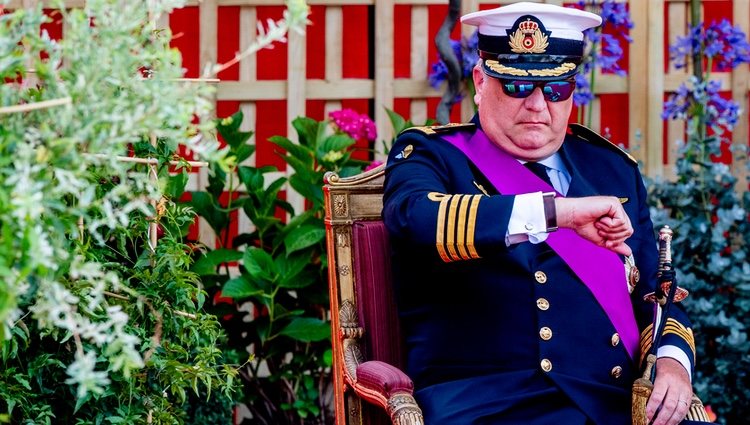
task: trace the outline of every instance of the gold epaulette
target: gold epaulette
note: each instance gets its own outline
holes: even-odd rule
[[[626,151],[620,147],[594,131],[594,130],[579,124],[573,123],[568,125],[572,134],[583,140],[611,148],[625,157],[636,165],[638,164],[636,159]]]
[[[429,126],[417,126],[408,128],[404,130],[399,134],[401,134],[412,131],[416,131],[428,136],[439,134],[448,134],[455,131],[462,130],[467,130],[476,128],[474,123],[450,123],[445,125]]]

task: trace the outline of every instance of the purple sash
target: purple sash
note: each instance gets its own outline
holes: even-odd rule
[[[546,241],[591,291],[606,313],[617,331],[630,357],[634,358],[639,345],[639,334],[625,280],[624,266],[617,254],[580,237],[571,229],[561,228],[555,232],[550,233]],[[474,163],[497,189],[504,194],[518,194],[542,191],[548,192],[553,190],[550,186],[513,158],[493,144],[482,130],[477,130],[470,139],[465,131],[442,137],[457,147]]]

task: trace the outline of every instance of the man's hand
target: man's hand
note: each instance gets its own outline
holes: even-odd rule
[[[685,418],[691,402],[693,393],[688,373],[680,362],[672,358],[664,357],[657,360],[656,368],[657,372],[652,393],[646,407],[647,418],[654,425],[676,425]],[[660,405],[662,409],[654,416]]]
[[[633,234],[633,229],[630,221],[617,197],[593,196],[580,198],[556,198],[557,222],[558,226],[571,229],[584,238],[596,244],[607,248],[617,253],[630,256],[633,251],[623,242]]]

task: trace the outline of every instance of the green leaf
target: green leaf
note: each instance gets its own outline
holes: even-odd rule
[[[245,132],[238,130],[244,117],[242,112],[238,111],[230,117],[217,120],[217,130],[224,140],[232,149],[232,151],[236,153],[238,149],[246,143],[252,136],[254,132]]]
[[[258,279],[273,280],[279,273],[271,255],[265,251],[256,247],[251,247],[244,252],[243,263],[247,271],[253,278]]]
[[[285,137],[279,136],[274,136],[268,139],[272,143],[273,143],[287,151],[291,156],[301,161],[308,167],[312,168],[313,160],[313,156],[310,150],[305,147],[295,143]]]
[[[299,317],[292,320],[280,333],[293,339],[298,341],[305,342],[323,341],[330,338],[330,325],[329,323],[316,318],[304,317]]]
[[[166,186],[164,190],[164,195],[171,199],[179,199],[184,192],[189,176],[186,170],[182,169],[180,173],[169,177]]]
[[[325,125],[324,123],[320,123],[312,118],[304,117],[298,117],[292,121],[292,125],[298,133],[300,144],[308,147],[315,151],[321,125]]]
[[[318,243],[325,237],[325,229],[316,226],[306,225],[298,228],[289,233],[285,238],[286,251],[287,255]]]
[[[332,366],[333,362],[333,358],[332,349],[329,348],[324,352],[323,357],[323,362],[326,367],[328,367]]]
[[[218,199],[224,191],[226,183],[227,177],[226,173],[218,166],[211,164],[208,180],[209,183],[205,190],[215,198]]]
[[[237,148],[235,153],[236,159],[236,163],[239,164],[246,160],[248,158],[254,153],[256,149],[254,145],[245,144]]]
[[[354,139],[347,135],[343,134],[337,134],[326,138],[323,142],[318,148],[318,152],[320,152],[321,156],[331,151],[340,151],[345,149],[355,144],[356,142]]]
[[[400,115],[394,111],[387,108],[385,108],[387,114],[394,130],[394,134],[398,134],[405,129],[411,124],[407,121]]]
[[[299,289],[307,287],[315,283],[319,280],[319,274],[311,271],[306,271],[293,276],[289,276],[283,275],[283,277],[278,286],[289,289]]]
[[[214,275],[218,266],[224,263],[237,261],[243,258],[243,253],[235,250],[221,248],[209,252],[194,263],[192,270],[194,272],[201,276]]]
[[[221,291],[222,296],[232,298],[237,300],[252,297],[262,293],[262,290],[255,287],[243,277],[239,276],[226,282]]]
[[[228,215],[222,211],[220,207],[214,202],[214,198],[207,192],[191,192],[192,195],[189,204],[193,207],[197,214],[205,219],[216,233],[219,234],[228,226]]]

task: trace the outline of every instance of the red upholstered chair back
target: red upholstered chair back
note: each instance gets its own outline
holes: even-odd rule
[[[391,279],[390,249],[387,232],[381,220],[384,165],[351,178],[341,178],[331,173],[327,174],[324,190],[326,213],[326,223],[334,364],[333,368],[337,424],[421,424],[421,413],[411,397],[412,382],[399,370],[404,360]]]
[[[366,331],[363,337],[365,349],[365,355],[368,360],[379,360],[401,368],[404,360],[402,349],[398,318],[391,281],[391,273],[390,250],[387,232],[382,221],[363,221],[353,222],[353,252],[355,287],[358,301],[357,308],[361,325]]]

